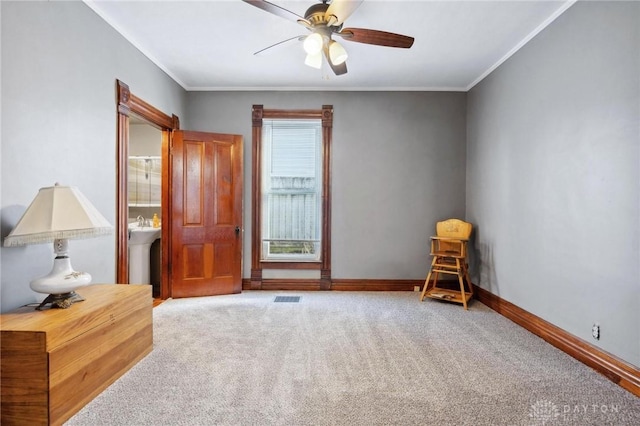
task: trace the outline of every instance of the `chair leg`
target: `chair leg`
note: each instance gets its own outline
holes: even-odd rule
[[[433,284],[432,288],[436,288],[437,287],[437,283],[439,279],[439,272],[436,270],[433,274]],[[439,261],[443,261],[438,257],[434,257],[434,259],[432,265],[432,269],[436,267],[436,263]]]
[[[424,300],[426,293],[428,290],[429,282],[432,272],[430,269],[429,272],[425,281],[421,295],[420,300],[422,302]]]
[[[460,259],[456,259],[456,264],[458,275],[458,280],[459,280],[461,296],[463,305],[465,310],[467,310],[467,303],[464,286],[464,282],[463,278],[464,272],[463,268],[460,263]]]
[[[420,301],[422,302],[425,296],[427,291],[428,291],[430,279],[432,274],[433,268],[436,262],[436,257],[434,257],[430,268],[426,279],[424,284],[422,293],[421,294]]]
[[[468,269],[468,265],[465,264],[464,271],[464,276],[466,279],[468,286],[470,295],[473,296],[474,292],[473,291],[473,287],[469,276]]]
[[[436,288],[439,278],[439,274],[436,270],[433,275],[433,283],[432,288]]]

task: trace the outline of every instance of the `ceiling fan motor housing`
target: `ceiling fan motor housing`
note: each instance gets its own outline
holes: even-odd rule
[[[310,22],[312,26],[326,25],[328,21],[326,18],[326,12],[329,6],[327,3],[319,3],[313,5],[306,10],[305,15],[305,19]]]

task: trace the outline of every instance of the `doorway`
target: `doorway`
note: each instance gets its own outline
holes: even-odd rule
[[[160,150],[161,179],[160,217],[170,218],[170,214],[168,198],[168,189],[170,185],[169,145],[170,133],[175,130],[179,129],[179,118],[174,115],[170,117],[130,92],[129,86],[117,79],[117,106],[118,114],[117,155],[117,195],[116,230],[117,234],[116,249],[116,282],[122,284],[129,284],[129,235],[128,231],[129,215],[129,184],[128,173],[130,150],[130,126],[132,120],[151,126],[161,133]],[[172,296],[169,284],[169,265],[171,245],[169,227],[161,227],[161,240],[165,242],[161,247],[161,256],[160,285],[158,297],[163,300]]]
[[[129,241],[129,283],[138,284],[152,285],[154,298],[160,296],[162,240],[160,236],[162,220],[161,206],[162,184],[162,132],[142,119],[132,114],[130,118],[129,135],[128,188],[128,219],[130,236]],[[136,238],[140,235],[135,231],[139,229],[145,230],[144,238]]]
[[[170,117],[133,95],[126,84],[117,80],[118,118],[117,155],[117,283],[131,284],[129,273],[129,170],[131,121],[139,119],[161,132],[160,158],[161,178],[160,204],[151,206],[158,210],[163,221],[161,228],[161,273],[159,298],[199,296],[241,292],[242,235],[243,145],[242,136],[225,134],[180,131],[178,116]],[[191,234],[200,232],[203,238],[194,238]]]

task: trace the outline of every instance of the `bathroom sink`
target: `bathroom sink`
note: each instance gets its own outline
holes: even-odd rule
[[[157,239],[161,238],[161,228],[155,228],[148,226],[141,227],[136,223],[131,223],[129,227],[129,284],[150,284],[150,254],[151,244]]]
[[[141,227],[134,223],[134,224],[129,225],[129,245],[150,244],[161,236],[161,228],[145,227]]]

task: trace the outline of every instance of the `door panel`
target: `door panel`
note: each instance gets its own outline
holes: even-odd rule
[[[171,292],[173,298],[239,293],[241,289],[241,234],[235,230],[242,222],[242,136],[198,132],[176,131],[173,136],[172,158],[172,250]]]
[[[183,175],[184,195],[184,216],[183,226],[204,226],[203,220],[204,198],[206,197],[205,190],[203,186],[203,178],[205,174],[205,146],[204,142],[192,141],[185,141],[184,146],[184,159],[185,167]],[[174,152],[174,157],[178,153]]]
[[[230,177],[232,173],[231,167],[231,148],[227,146],[217,146],[216,149],[216,194],[216,223],[220,225],[225,224],[233,224],[233,203],[232,192],[233,186]]]

